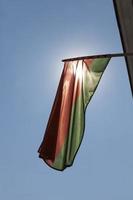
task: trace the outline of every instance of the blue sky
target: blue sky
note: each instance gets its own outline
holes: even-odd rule
[[[63,172],[58,172],[45,165],[42,160],[38,158],[37,150],[42,140],[56,91],[63,66],[62,59],[69,57],[96,54],[122,52],[122,48],[117,27],[113,5],[111,0],[66,0],[58,0],[54,1],[50,0],[0,0],[0,44],[2,48],[0,48],[0,199],[5,200],[40,200],[44,199],[49,200],[85,199],[98,200],[133,200],[133,161],[132,157],[133,147],[132,121],[133,115],[133,111],[132,98],[124,58],[113,58],[110,62],[105,72],[97,90],[88,107],[86,114],[86,125],[84,139],[75,160],[74,165]]]

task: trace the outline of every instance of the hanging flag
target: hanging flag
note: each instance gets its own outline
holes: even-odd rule
[[[49,166],[55,169],[62,171],[67,167],[72,165],[77,152],[80,146],[83,137],[85,125],[85,111],[88,104],[96,89],[104,71],[107,65],[110,60],[110,56],[109,58],[104,58],[86,59],[74,61],[65,62],[63,71],[61,77],[57,92],[53,106],[50,116],[42,143],[38,151],[39,153],[39,157],[43,159]]]

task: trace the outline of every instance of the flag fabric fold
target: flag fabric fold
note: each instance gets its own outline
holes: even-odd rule
[[[83,137],[85,125],[85,111],[88,104],[96,89],[106,67],[110,60],[110,58],[97,58],[93,59],[88,59],[66,62],[65,62],[63,71],[61,77],[57,92],[52,109],[46,129],[44,137],[42,142],[38,150],[39,154],[39,157],[43,159],[49,166],[55,169],[62,171],[67,167],[72,165],[77,152],[80,146]]]

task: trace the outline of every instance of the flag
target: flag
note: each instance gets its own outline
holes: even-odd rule
[[[88,59],[73,61],[65,62],[63,70],[57,92],[52,109],[46,129],[44,137],[42,142],[38,150],[39,154],[39,157],[43,159],[49,166],[53,168],[61,171],[68,167],[72,165],[81,143],[83,137],[85,125],[85,112],[86,108],[92,97],[96,89],[105,69],[107,65],[111,58],[96,58],[94,59]]]

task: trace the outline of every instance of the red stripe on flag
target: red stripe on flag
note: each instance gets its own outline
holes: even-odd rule
[[[64,69],[62,74],[57,92],[52,110],[50,116],[47,127],[46,129],[44,138],[40,147],[38,151],[40,154],[39,156],[45,160],[46,160],[51,166],[54,161],[56,157],[60,152],[62,148],[65,143],[69,130],[70,120],[72,107],[75,103],[77,99],[80,95],[82,90],[82,81],[83,77],[82,74],[83,62],[82,60],[82,67],[78,64],[76,69],[76,66],[69,65],[73,62],[67,63],[65,63]],[[88,60],[84,60],[87,66],[86,67],[88,68],[92,62],[94,60],[90,59]]]
[[[74,80],[75,77],[74,76],[73,68],[71,67],[67,67],[67,65],[65,64],[63,72],[58,89],[54,104],[52,110],[49,120],[48,125],[46,129],[45,136],[41,145],[39,149],[40,157],[51,161],[54,162],[56,156],[60,151],[63,145],[64,145],[65,139],[67,135],[69,127],[69,124],[71,112],[71,106],[72,102],[71,101],[73,92]]]

